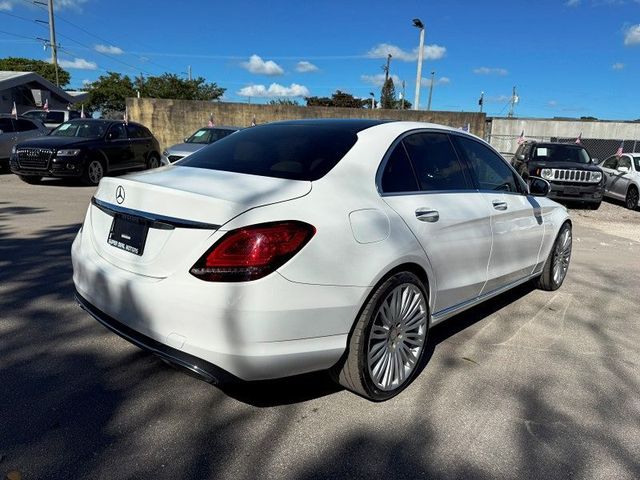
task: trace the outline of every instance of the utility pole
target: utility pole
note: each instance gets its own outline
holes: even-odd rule
[[[385,73],[385,84],[387,80],[389,79],[390,63],[392,56],[389,52],[387,59],[386,65],[382,67]]]
[[[428,111],[432,110],[431,109],[432,94],[434,85],[434,79],[435,71],[431,71],[431,79],[429,93],[427,110]]]
[[[50,42],[52,50],[52,56],[51,60],[55,67],[56,84],[59,88],[59,75],[58,71],[57,50],[57,45],[55,36],[54,13],[53,0],[48,0],[49,25],[50,35]]]
[[[509,118],[512,118],[514,115],[514,110],[515,104],[519,102],[519,98],[516,93],[516,87],[514,86],[512,90],[512,95],[510,101],[510,109],[508,115]]]
[[[375,109],[375,94],[372,92],[370,92],[371,100],[371,108],[372,110]]]
[[[191,81],[192,79],[192,72],[191,65],[189,65],[188,68],[188,80]]]
[[[419,47],[418,54],[418,60],[416,82],[416,87],[415,94],[413,110],[419,110],[419,101],[420,95],[423,55],[425,33],[425,29],[424,25],[420,19],[416,18],[412,20],[415,27],[420,29]]]
[[[406,83],[403,79],[402,84],[402,100],[401,107],[403,111],[405,108],[405,87]]]

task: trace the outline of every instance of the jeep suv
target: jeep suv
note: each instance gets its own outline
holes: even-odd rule
[[[550,142],[527,141],[519,146],[513,158],[513,166],[525,180],[530,176],[541,177],[548,181],[552,187],[547,197],[557,200],[584,202],[594,209],[598,209],[602,201],[604,189],[604,177],[602,169],[594,164],[590,155],[584,147],[578,144],[573,144]]]
[[[62,124],[47,136],[21,142],[13,147],[10,163],[11,171],[19,176],[24,181],[31,184],[39,183],[42,177],[76,177],[82,179],[87,185],[97,185],[103,176],[112,172],[136,169],[155,168],[160,166],[160,148],[158,142],[146,127],[132,122],[86,119],[76,119]]]

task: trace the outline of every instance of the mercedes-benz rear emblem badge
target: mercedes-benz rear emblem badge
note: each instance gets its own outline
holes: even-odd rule
[[[116,200],[118,204],[122,204],[124,202],[125,198],[125,192],[124,188],[120,185],[119,185],[116,190]]]

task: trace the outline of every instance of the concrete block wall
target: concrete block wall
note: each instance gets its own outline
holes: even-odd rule
[[[213,115],[216,125],[223,125],[243,127],[250,126],[255,115],[257,125],[275,121],[309,118],[358,118],[389,119],[437,123],[458,128],[469,125],[471,133],[484,138],[485,132],[486,117],[484,113],[399,110],[376,110],[348,108],[290,106],[179,100],[136,98],[126,98],[130,119],[146,126],[151,130],[159,141],[163,149],[180,142],[199,128],[207,125],[210,115]]]

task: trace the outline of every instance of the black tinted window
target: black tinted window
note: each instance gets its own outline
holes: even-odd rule
[[[69,119],[73,119],[80,118],[81,116],[80,112],[74,111],[70,111],[69,114]]]
[[[126,126],[128,137],[128,138],[133,139],[139,138],[143,138],[145,137],[145,133],[142,128],[136,125],[130,124]]]
[[[27,120],[21,119],[19,119],[15,121],[16,123],[17,131],[23,131],[36,130],[38,127],[32,122]]]
[[[45,122],[50,123],[63,123],[65,120],[64,116],[64,112],[49,112],[47,113],[46,114],[46,118]]]
[[[383,172],[381,180],[381,188],[383,193],[411,192],[415,192],[419,190],[418,184],[409,160],[407,156],[403,145],[400,143],[394,149],[388,159]]]
[[[117,140],[126,139],[127,135],[124,124],[118,124],[113,126],[112,127],[109,132],[110,138],[112,140]]]
[[[465,155],[471,165],[472,169],[479,184],[480,190],[485,190],[515,192],[521,192],[521,187],[513,172],[502,158],[486,146],[475,140],[467,137],[455,136],[455,141],[463,155]]]
[[[0,128],[3,132],[4,133],[13,132],[14,130],[13,123],[12,125],[12,120],[9,118],[0,118]]]
[[[606,168],[612,169],[616,169],[617,167],[618,160],[617,157],[614,156],[609,158],[603,163],[603,167]]]
[[[330,171],[351,148],[358,138],[355,133],[336,128],[311,125],[279,125],[275,124],[255,127],[242,130],[235,134],[230,135],[188,156],[177,165],[298,180],[317,180]]]
[[[455,151],[447,135],[439,133],[417,133],[406,137],[403,141],[414,168],[421,191],[432,191],[465,190],[471,188],[464,174],[462,165],[458,159]]]

